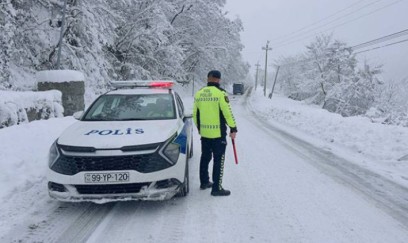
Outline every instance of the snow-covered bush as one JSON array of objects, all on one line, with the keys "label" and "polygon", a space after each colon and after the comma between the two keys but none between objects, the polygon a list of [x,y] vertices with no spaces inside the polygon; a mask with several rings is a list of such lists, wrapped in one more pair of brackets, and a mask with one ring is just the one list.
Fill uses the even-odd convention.
[{"label": "snow-covered bush", "polygon": [[21,123],[26,123],[33,120],[46,119],[56,117],[63,117],[63,110],[61,99],[61,92],[54,90],[50,91],[40,92],[22,92],[4,91],[0,91],[0,128],[8,127],[13,125],[17,125]]},{"label": "snow-covered bush", "polygon": [[381,123],[386,124],[398,125],[408,127],[408,99],[406,98],[408,93],[408,78],[397,81],[390,81],[379,86],[376,90],[376,97],[374,106],[367,112],[366,116],[372,119],[372,121]]}]

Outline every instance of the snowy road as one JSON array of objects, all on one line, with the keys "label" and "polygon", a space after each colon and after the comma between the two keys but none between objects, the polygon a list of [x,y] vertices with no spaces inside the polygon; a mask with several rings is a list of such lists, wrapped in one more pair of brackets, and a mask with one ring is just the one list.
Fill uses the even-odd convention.
[{"label": "snowy road", "polygon": [[17,208],[21,204],[22,209],[13,215],[1,215],[1,220],[7,220],[10,230],[0,238],[0,242],[174,242],[406,242],[408,238],[408,190],[335,156],[328,151],[301,141],[259,120],[246,109],[244,97],[237,97],[232,100],[239,131],[237,139],[239,165],[234,165],[231,145],[227,147],[226,167],[223,186],[232,191],[231,197],[217,198],[210,196],[210,191],[199,191],[198,171],[199,157],[199,136],[195,134],[194,156],[190,162],[190,192],[189,197],[162,202],[128,202],[99,205],[86,203],[78,204],[59,203],[44,197],[44,180],[27,187],[25,192],[12,199]]}]

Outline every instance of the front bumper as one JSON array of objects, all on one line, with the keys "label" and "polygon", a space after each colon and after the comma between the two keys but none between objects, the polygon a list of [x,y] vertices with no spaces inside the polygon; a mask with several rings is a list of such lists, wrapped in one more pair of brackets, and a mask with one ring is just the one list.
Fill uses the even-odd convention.
[{"label": "front bumper", "polygon": [[[49,183],[49,196],[60,201],[73,202],[80,202],[85,201],[99,203],[104,203],[114,201],[143,200],[152,200],[154,201],[170,199],[179,191],[184,181],[185,173],[185,167],[187,162],[186,155],[180,153],[179,161],[174,165],[166,169],[149,173],[142,173],[135,170],[107,171],[82,171],[73,175],[65,175],[48,168],[47,176]],[[129,180],[124,183],[86,183],[84,178],[86,173],[98,173],[101,172],[110,173],[121,172],[129,172]]]},{"label": "front bumper", "polygon": [[182,184],[178,179],[169,179],[154,182],[142,183],[116,184],[109,184],[97,185],[93,184],[87,185],[66,185],[50,182],[48,184],[49,193],[50,197],[60,201],[71,202],[84,202],[105,203],[115,201],[145,200],[154,201],[166,200],[172,198],[179,191]]}]

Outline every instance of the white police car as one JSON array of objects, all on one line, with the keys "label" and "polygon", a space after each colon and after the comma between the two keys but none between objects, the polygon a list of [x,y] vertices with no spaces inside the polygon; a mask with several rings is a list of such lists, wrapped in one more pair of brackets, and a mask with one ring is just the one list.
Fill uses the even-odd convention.
[{"label": "white police car", "polygon": [[49,195],[53,198],[63,201],[90,201],[102,203],[110,201],[133,200],[161,200],[168,199],[174,196],[186,196],[189,190],[189,179],[188,160],[192,155],[192,127],[191,114],[185,114],[183,103],[178,94],[172,90],[173,81],[122,81],[111,83],[117,89],[100,96],[83,114],[76,114],[78,122],[67,128],[51,147],[49,156],[48,183]]}]

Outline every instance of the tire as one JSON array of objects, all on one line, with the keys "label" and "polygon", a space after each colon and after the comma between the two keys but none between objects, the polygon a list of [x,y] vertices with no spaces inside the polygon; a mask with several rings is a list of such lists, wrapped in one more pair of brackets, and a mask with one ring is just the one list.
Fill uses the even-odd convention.
[{"label": "tire", "polygon": [[184,182],[183,183],[181,187],[178,192],[177,191],[176,197],[186,197],[189,192],[189,176],[188,161],[186,161],[185,174]]}]

